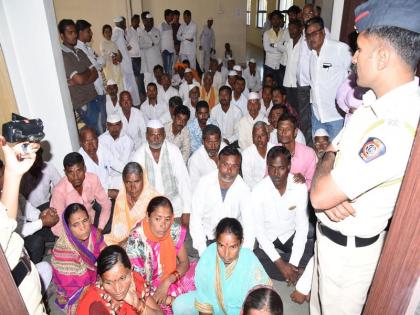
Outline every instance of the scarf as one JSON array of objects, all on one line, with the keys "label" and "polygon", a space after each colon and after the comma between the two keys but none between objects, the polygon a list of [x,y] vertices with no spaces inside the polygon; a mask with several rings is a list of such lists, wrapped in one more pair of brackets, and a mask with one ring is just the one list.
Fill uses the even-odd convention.
[{"label": "scarf", "polygon": [[212,109],[216,104],[216,95],[214,87],[211,87],[209,93],[207,93],[203,85],[200,89],[200,99],[206,101],[208,104],[210,109]]},{"label": "scarf", "polygon": [[[216,295],[218,302],[219,305],[224,314],[227,315],[224,305],[223,293],[222,286],[220,264],[224,262],[220,260],[218,253],[216,253],[216,266],[215,281]],[[225,274],[227,280],[232,274],[237,263],[238,259],[235,259],[232,263],[225,267]]]},{"label": "scarf", "polygon": [[[176,270],[176,252],[174,244],[170,233],[171,229],[169,228],[165,235],[162,237],[156,237],[152,232],[150,228],[149,221],[144,219],[142,223],[143,228],[146,238],[153,242],[160,244],[160,260],[162,267],[162,274],[160,280],[162,281],[167,278],[170,274]],[[172,219],[171,225],[173,222],[173,217]]]}]

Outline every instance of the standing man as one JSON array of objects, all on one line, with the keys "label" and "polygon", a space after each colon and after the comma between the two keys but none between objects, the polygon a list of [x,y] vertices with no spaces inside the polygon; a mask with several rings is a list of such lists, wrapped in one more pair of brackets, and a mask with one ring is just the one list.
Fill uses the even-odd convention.
[{"label": "standing man", "polygon": [[192,69],[196,69],[196,39],[197,27],[195,22],[191,21],[191,12],[188,10],[184,10],[183,16],[184,24],[181,24],[177,34],[177,39],[181,42],[180,44],[179,59],[182,61],[186,59],[189,60],[190,66]]},{"label": "standing man", "polygon": [[141,60],[140,43],[139,38],[140,40],[141,28],[139,27],[140,23],[140,17],[137,13],[131,17],[131,25],[126,31],[126,39],[130,48],[128,51],[129,57],[130,55],[134,75],[137,85],[139,92],[144,93],[145,90],[144,85],[143,78],[141,74]]},{"label": "standing man", "polygon": [[133,67],[129,53],[132,48],[127,42],[125,34],[126,26],[126,21],[124,17],[120,16],[114,18],[115,26],[113,30],[111,39],[117,46],[122,55],[121,68],[122,68],[123,76],[124,88],[130,92],[133,102],[136,107],[140,105],[139,91],[136,82],[133,70]]},{"label": "standing man", "polygon": [[200,36],[200,44],[199,48],[202,52],[202,65],[204,69],[204,71],[208,71],[209,69],[211,55],[216,53],[215,46],[215,34],[213,29],[212,28],[213,22],[213,18],[209,17],[207,21],[207,25],[204,26]]},{"label": "standing man", "polygon": [[380,256],[386,232],[384,231],[393,213],[409,157],[420,114],[420,97],[419,82],[415,75],[415,70],[420,57],[420,26],[418,16],[420,9],[420,2],[415,0],[401,2],[373,0],[362,4],[355,10],[356,24],[359,34],[357,41],[358,49],[353,57],[353,63],[357,66],[357,85],[372,89],[363,96],[364,103],[355,112],[340,134],[333,141],[317,167],[311,190],[311,202],[316,210],[319,222],[317,228],[317,267],[311,293],[311,314],[361,314]]},{"label": "standing man", "polygon": [[282,28],[284,25],[284,17],[279,10],[274,10],[270,15],[271,19],[270,19],[272,27],[268,30],[264,32],[263,38],[263,42],[265,53],[266,51],[264,70],[264,75],[271,74],[278,87],[282,87],[285,70],[285,66],[281,64],[281,63],[285,49],[284,45],[284,32]]},{"label": "standing man", "polygon": [[310,48],[312,49],[310,59],[310,81],[312,100],[312,135],[318,128],[324,128],[333,139],[343,127],[343,117],[338,113],[335,100],[339,86],[347,77],[350,69],[351,59],[351,51],[347,44],[329,39],[325,38],[324,24],[322,18],[318,17],[314,17],[305,23],[305,34]]},{"label": "standing man", "polygon": [[98,56],[89,44],[91,43],[92,38],[93,34],[91,30],[91,24],[84,20],[78,20],[76,23],[76,27],[78,34],[78,39],[77,43],[76,48],[81,49],[86,55],[94,66],[98,73],[98,77],[94,82],[95,89],[97,93],[96,100],[95,98],[96,105],[99,109],[98,123],[95,129],[98,133],[103,133],[106,119],[106,102],[105,91],[103,81],[102,68],[104,64],[103,58]]},{"label": "standing man", "polygon": [[161,38],[161,48],[160,46],[163,62],[164,72],[172,76],[173,63],[173,59],[175,52],[174,42],[173,37],[173,29],[171,24],[173,20],[173,11],[167,8],[164,12],[164,20],[161,25],[159,30]]},{"label": "standing man", "polygon": [[176,59],[174,60],[178,59],[180,48],[180,42],[177,38],[177,34],[181,24],[179,23],[180,13],[178,10],[174,10],[173,12],[172,10],[173,16],[173,20],[171,26],[172,26],[173,34],[174,47],[175,49]]},{"label": "standing man", "polygon": [[77,43],[77,31],[76,26],[73,20],[63,19],[58,23],[58,28],[62,42],[61,48],[62,52],[66,75],[67,82],[74,111],[77,112],[83,122],[88,126],[92,128],[97,129],[100,110],[98,103],[96,101],[97,93],[95,89],[94,83],[98,76],[98,72],[95,67],[90,61],[84,52],[76,47]]}]

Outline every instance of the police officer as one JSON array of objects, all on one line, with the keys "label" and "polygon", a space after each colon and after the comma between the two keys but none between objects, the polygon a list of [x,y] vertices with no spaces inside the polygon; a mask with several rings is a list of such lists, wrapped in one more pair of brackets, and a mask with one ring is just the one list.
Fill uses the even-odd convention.
[{"label": "police officer", "polygon": [[[4,182],[0,205],[0,243],[10,267],[13,278],[20,292],[26,307],[30,315],[46,314],[42,303],[40,278],[35,265],[30,261],[29,257],[24,248],[24,241],[15,231],[17,224],[16,220],[18,205],[18,194],[20,181],[24,173],[28,171],[35,160],[35,153],[20,155],[21,159],[18,160],[16,153],[13,149],[7,146],[4,138],[0,136],[0,144],[2,147],[5,158],[4,174],[1,174],[0,179],[4,176]],[[22,148],[22,143],[17,146]]]},{"label": "police officer", "polygon": [[311,314],[361,314],[382,249],[388,221],[392,215],[409,157],[420,113],[420,97],[419,82],[415,75],[415,71],[420,55],[420,20],[417,15],[420,10],[420,0],[371,0],[359,6],[355,12],[355,21],[359,32],[358,41],[358,49],[353,57],[353,62],[357,68],[357,85],[372,89],[363,96],[363,103],[354,114],[346,126],[332,142],[320,161],[312,182],[311,199],[318,216],[316,261],[311,298]]}]

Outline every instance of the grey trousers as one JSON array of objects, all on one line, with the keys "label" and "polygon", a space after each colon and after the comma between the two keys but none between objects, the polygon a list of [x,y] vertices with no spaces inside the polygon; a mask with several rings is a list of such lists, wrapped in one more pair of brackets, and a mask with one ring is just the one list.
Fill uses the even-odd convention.
[{"label": "grey trousers", "polygon": [[306,145],[313,147],[312,130],[311,116],[310,91],[310,86],[301,86],[297,88],[297,96],[298,112],[300,116],[300,122],[301,120],[300,128],[305,137]]}]

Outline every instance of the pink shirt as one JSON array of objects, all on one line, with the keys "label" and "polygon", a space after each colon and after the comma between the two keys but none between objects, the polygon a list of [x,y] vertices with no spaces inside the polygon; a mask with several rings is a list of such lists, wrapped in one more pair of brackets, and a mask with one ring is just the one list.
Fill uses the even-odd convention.
[{"label": "pink shirt", "polygon": [[295,151],[292,157],[291,162],[291,168],[290,173],[295,174],[301,173],[305,177],[308,190],[310,189],[312,180],[316,167],[317,159],[315,151],[311,148],[305,145],[295,142]]},{"label": "pink shirt", "polygon": [[98,228],[103,229],[110,218],[111,208],[111,202],[108,198],[107,193],[101,185],[98,176],[92,173],[86,172],[84,181],[83,182],[83,188],[82,195],[79,194],[68,180],[67,177],[62,178],[58,184],[54,187],[50,204],[50,206],[56,209],[61,221],[51,228],[52,232],[59,237],[63,229],[62,222],[62,214],[67,206],[72,203],[79,203],[84,205],[88,211],[91,221],[93,222],[95,215],[95,210],[91,207],[95,200],[100,204],[102,209],[100,214]]}]

